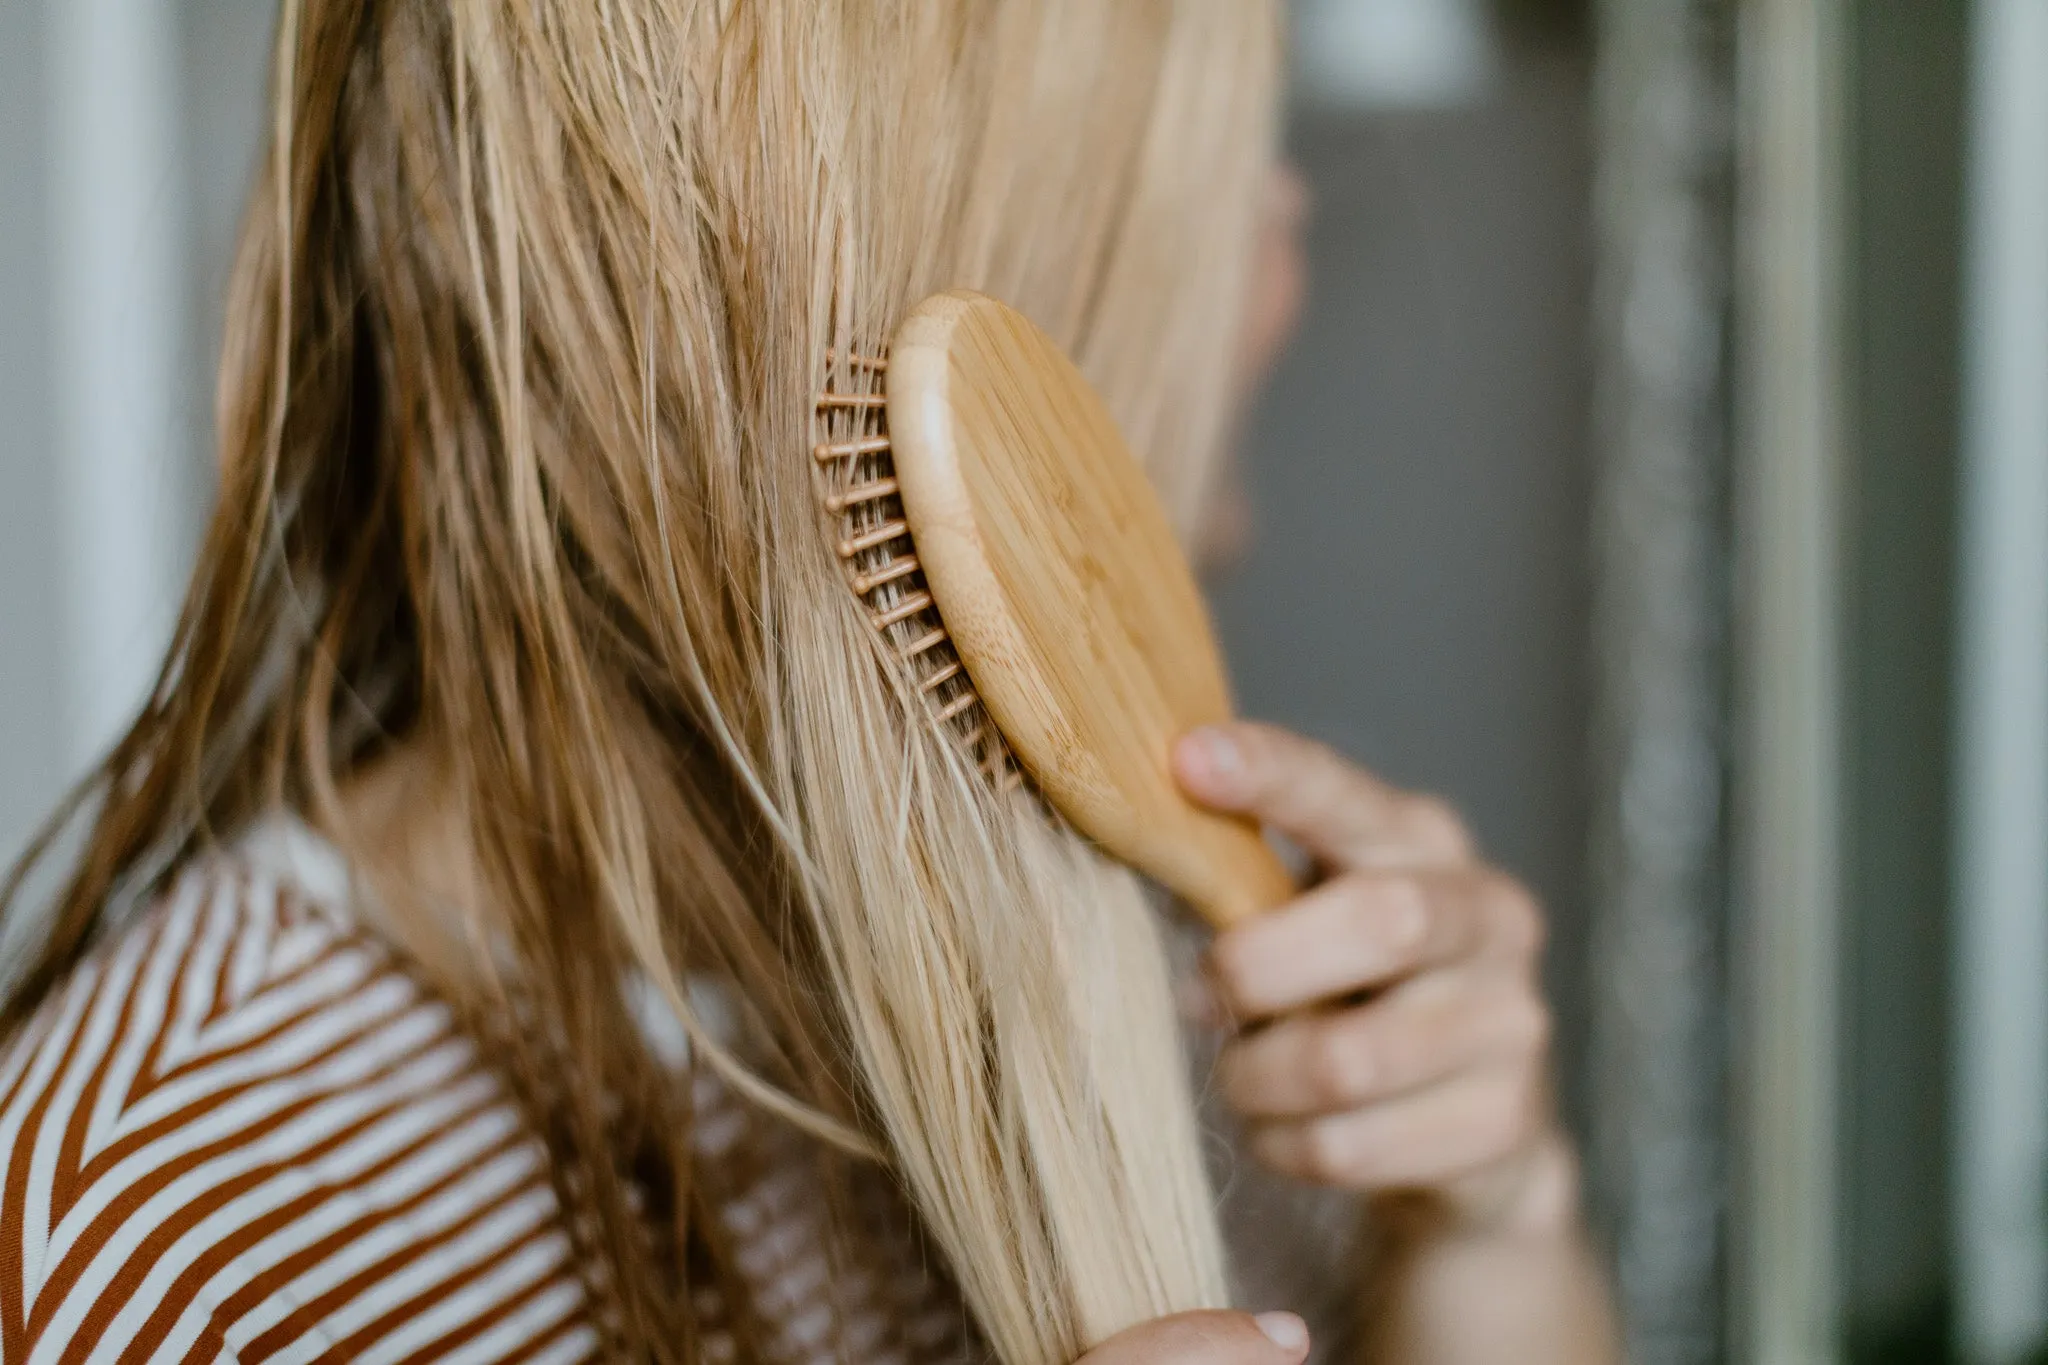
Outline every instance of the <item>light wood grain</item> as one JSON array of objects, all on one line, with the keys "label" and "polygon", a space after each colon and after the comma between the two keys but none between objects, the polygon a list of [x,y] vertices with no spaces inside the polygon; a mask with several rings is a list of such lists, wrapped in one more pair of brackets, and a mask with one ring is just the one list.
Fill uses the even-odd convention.
[{"label": "light wood grain", "polygon": [[975,688],[1023,766],[1068,821],[1118,857],[1181,895],[1216,926],[1227,927],[1285,900],[1295,890],[1284,867],[1253,826],[1199,809],[1181,795],[1168,767],[1171,744],[1190,729],[1231,716],[1229,690],[1203,599],[1156,495],[1098,395],[1050,339],[1020,314],[995,300],[962,291],[933,297],[914,310],[895,338],[887,376],[888,413],[901,499],[930,590]]}]

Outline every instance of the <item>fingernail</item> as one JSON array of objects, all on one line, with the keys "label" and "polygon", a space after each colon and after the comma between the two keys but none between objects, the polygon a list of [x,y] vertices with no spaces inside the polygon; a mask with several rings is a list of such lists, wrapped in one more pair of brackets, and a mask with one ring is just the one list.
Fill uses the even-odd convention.
[{"label": "fingernail", "polygon": [[1205,764],[1212,776],[1225,780],[1235,780],[1243,771],[1243,757],[1239,745],[1226,733],[1216,728],[1205,728],[1196,732],[1196,739],[1201,749]]},{"label": "fingernail", "polygon": [[1257,1316],[1254,1320],[1264,1334],[1277,1346],[1291,1352],[1300,1353],[1306,1350],[1310,1341],[1309,1331],[1303,1319],[1289,1312],[1269,1312]]}]

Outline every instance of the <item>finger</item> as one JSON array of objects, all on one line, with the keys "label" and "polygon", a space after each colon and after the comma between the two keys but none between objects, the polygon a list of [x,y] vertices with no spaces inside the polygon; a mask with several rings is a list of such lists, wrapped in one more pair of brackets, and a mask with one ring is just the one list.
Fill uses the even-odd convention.
[{"label": "finger", "polygon": [[1293,1016],[1233,1042],[1219,1059],[1218,1082],[1225,1098],[1238,1113],[1252,1120],[1301,1119],[1337,1114],[1414,1095],[1476,1071],[1506,1068],[1541,1075],[1552,1031],[1551,1015],[1527,974],[1497,967],[1433,975],[1405,984],[1365,1006]]},{"label": "finger", "polygon": [[1281,909],[1252,919],[1219,937],[1210,948],[1211,974],[1227,1007],[1242,1021],[1251,1021],[1382,986],[1428,968],[1480,955],[1508,960],[1534,956],[1541,943],[1541,915],[1529,893],[1512,880],[1486,869],[1447,871],[1355,871],[1315,887]]},{"label": "finger", "polygon": [[1329,748],[1277,727],[1241,722],[1201,728],[1184,737],[1174,750],[1175,771],[1188,795],[1215,809],[1250,816],[1290,837],[1323,862],[1336,867],[1459,863],[1472,857],[1471,841],[1456,814],[1440,800],[1397,791],[1376,779]]},{"label": "finger", "polygon": [[1308,1329],[1300,1318],[1288,1313],[1251,1314],[1205,1310],[1136,1325],[1096,1347],[1084,1356],[1079,1365],[1297,1365],[1306,1357],[1310,1343]]},{"label": "finger", "polygon": [[1548,1096],[1540,1078],[1519,1067],[1500,1067],[1464,1076],[1454,1083],[1384,1104],[1332,1116],[1254,1125],[1249,1136],[1250,1147],[1263,1163],[1284,1174],[1313,1183],[1363,1191],[1437,1187],[1480,1173],[1533,1144],[1548,1128]]}]

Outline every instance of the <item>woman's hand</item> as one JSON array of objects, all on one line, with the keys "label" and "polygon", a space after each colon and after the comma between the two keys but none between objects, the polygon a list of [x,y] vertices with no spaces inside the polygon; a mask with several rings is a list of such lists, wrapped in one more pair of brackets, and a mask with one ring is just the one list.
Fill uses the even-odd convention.
[{"label": "woman's hand", "polygon": [[1460,818],[1440,801],[1393,791],[1323,746],[1271,727],[1241,723],[1195,732],[1177,746],[1175,766],[1189,794],[1212,808],[1251,816],[1294,840],[1317,859],[1326,877],[1289,904],[1219,937],[1211,952],[1212,978],[1226,1011],[1245,1028],[1224,1051],[1220,1071],[1221,1092],[1248,1123],[1251,1147],[1268,1165],[1298,1178],[1370,1193],[1424,1190],[1440,1195],[1459,1230],[1561,1230],[1577,1223],[1576,1166],[1555,1122],[1547,1078],[1551,1017],[1539,985],[1542,914],[1525,888],[1479,861]]},{"label": "woman's hand", "polygon": [[1136,1326],[1114,1337],[1083,1357],[1079,1365],[1300,1365],[1307,1355],[1310,1334],[1302,1320],[1289,1313],[1268,1313],[1256,1317],[1241,1313],[1213,1311],[1184,1314]]}]

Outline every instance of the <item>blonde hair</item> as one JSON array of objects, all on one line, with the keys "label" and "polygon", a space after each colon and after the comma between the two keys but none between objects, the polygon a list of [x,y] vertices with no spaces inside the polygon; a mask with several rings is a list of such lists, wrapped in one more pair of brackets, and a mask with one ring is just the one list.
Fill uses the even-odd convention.
[{"label": "blonde hair", "polygon": [[[694,1029],[698,1055],[763,1106],[847,1150],[890,1162],[995,1353],[1010,1365],[1056,1365],[1134,1321],[1219,1302],[1227,1292],[1158,935],[1141,887],[1022,794],[1001,793],[930,723],[898,656],[866,623],[839,570],[808,454],[828,352],[876,351],[913,301],[944,286],[973,286],[1017,304],[1066,344],[1101,390],[1185,526],[1199,514],[1220,437],[1260,177],[1271,153],[1278,20],[1268,0],[286,0],[281,15],[274,152],[245,230],[220,381],[223,488],[175,649],[153,701],[97,779],[98,813],[42,959],[13,1001],[17,1018],[93,942],[113,901],[155,885],[208,837],[284,802],[341,829],[336,785],[402,740],[428,746],[445,770],[485,882],[502,963],[473,994],[519,1026],[510,1064],[551,1078],[549,1137],[597,1219],[590,1246],[624,1299],[627,1345],[664,1359],[688,1353],[692,1309],[674,1284],[650,1286],[626,1191],[625,1147],[661,1147],[680,1220],[705,1207],[669,1131],[665,1085],[635,1033],[622,981],[644,976]],[[696,1024],[685,984],[695,975],[730,982],[745,1011],[747,1065]]]}]

